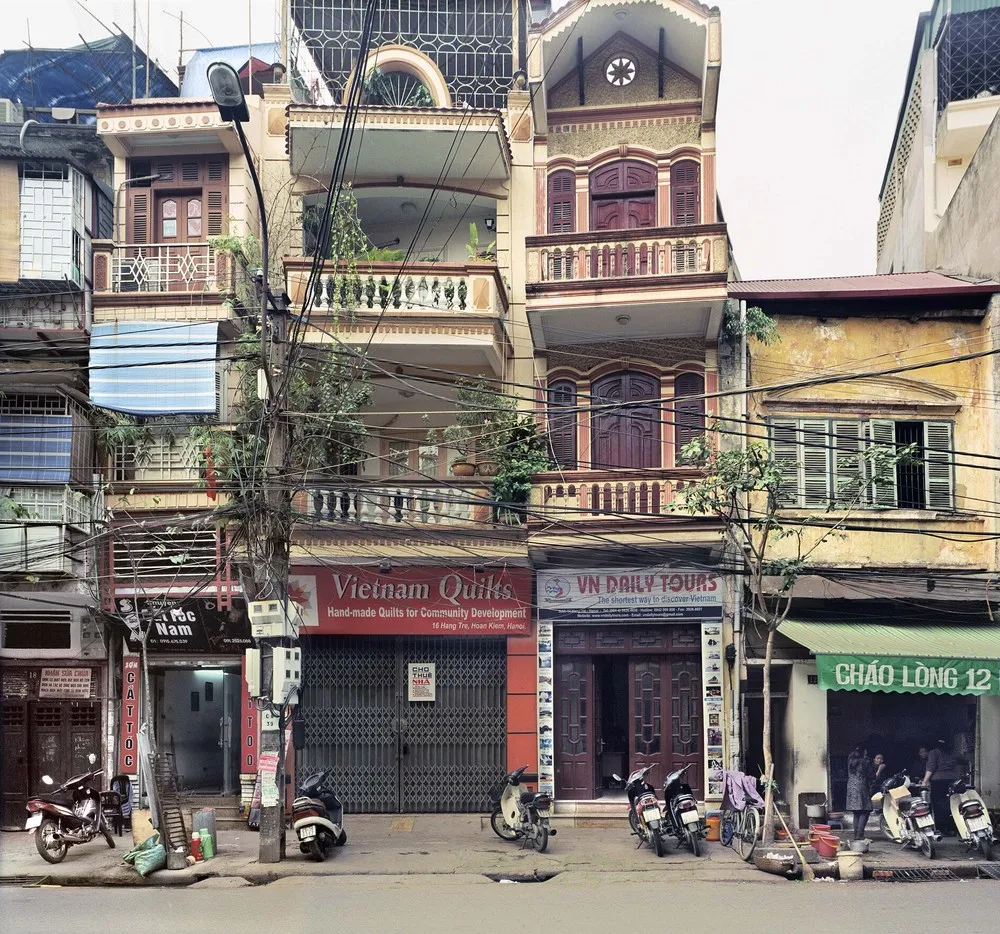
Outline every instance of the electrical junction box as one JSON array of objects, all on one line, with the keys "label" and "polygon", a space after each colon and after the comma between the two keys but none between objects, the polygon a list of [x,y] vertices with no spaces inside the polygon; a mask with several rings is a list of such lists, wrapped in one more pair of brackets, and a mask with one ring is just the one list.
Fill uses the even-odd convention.
[{"label": "electrical junction box", "polygon": [[249,602],[248,613],[251,626],[251,633],[254,639],[269,638],[297,638],[301,619],[301,607],[292,601],[270,600]]},{"label": "electrical junction box", "polygon": [[[297,692],[301,685],[301,650],[297,648],[288,648],[274,647],[272,659],[272,689],[271,698],[273,703],[279,704],[284,702],[286,698],[293,689]],[[293,695],[289,703],[297,703],[297,696]]]},{"label": "electrical junction box", "polygon": [[249,697],[254,698],[261,696],[261,662],[259,649],[250,648],[245,650],[245,679]]}]

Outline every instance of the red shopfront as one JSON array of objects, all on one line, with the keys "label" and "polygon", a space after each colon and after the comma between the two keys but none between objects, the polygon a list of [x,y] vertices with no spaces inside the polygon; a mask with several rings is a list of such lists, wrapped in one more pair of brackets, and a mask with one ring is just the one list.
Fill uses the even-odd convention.
[{"label": "red shopfront", "polygon": [[487,790],[507,768],[528,764],[530,773],[537,772],[536,694],[537,650],[531,608],[531,573],[525,569],[486,569],[442,567],[393,568],[388,574],[375,568],[299,566],[291,577],[292,598],[304,606],[301,640],[303,655],[303,714],[306,725],[306,745],[298,760],[298,776],[331,766],[346,809],[353,812],[461,812],[485,809]]}]

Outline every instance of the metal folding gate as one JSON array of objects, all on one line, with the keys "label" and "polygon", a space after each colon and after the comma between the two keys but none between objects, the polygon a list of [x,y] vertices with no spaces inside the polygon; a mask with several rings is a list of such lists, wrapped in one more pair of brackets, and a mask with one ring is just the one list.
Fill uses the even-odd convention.
[{"label": "metal folding gate", "polygon": [[[348,812],[475,812],[487,808],[487,791],[506,766],[506,646],[504,640],[437,637],[312,637],[303,647],[303,689],[302,710],[305,720],[305,748],[298,759],[298,778],[328,766],[334,769],[334,782]],[[429,663],[436,664],[436,697],[434,702],[410,702],[407,698],[407,663]]]}]

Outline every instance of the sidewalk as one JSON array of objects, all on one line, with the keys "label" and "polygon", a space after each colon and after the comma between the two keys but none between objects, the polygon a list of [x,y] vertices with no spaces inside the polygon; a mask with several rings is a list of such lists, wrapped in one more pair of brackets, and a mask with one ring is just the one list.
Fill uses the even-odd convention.
[{"label": "sidewalk", "polygon": [[287,832],[287,856],[279,865],[258,863],[258,834],[250,831],[219,831],[219,853],[214,859],[183,870],[157,872],[145,881],[121,858],[132,846],[129,834],[115,840],[119,848],[110,851],[102,839],[71,849],[63,862],[53,866],[40,859],[31,836],[22,832],[0,832],[0,882],[35,882],[45,877],[47,883],[69,885],[187,885],[209,878],[243,879],[254,885],[292,876],[395,875],[477,875],[500,878],[528,879],[569,872],[652,872],[678,880],[778,883],[784,881],[760,872],[717,843],[704,843],[705,856],[695,859],[689,851],[669,844],[667,854],[659,860],[647,846],[637,849],[624,821],[613,827],[589,828],[559,827],[544,855],[498,839],[479,815],[417,815],[413,816],[347,815],[348,845],[329,854],[324,863],[314,862],[299,852],[294,834]]}]

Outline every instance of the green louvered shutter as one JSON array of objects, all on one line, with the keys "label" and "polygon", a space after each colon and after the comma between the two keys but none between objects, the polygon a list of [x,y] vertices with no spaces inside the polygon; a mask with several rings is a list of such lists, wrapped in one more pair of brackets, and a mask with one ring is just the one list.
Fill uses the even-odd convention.
[{"label": "green louvered shutter", "polygon": [[861,423],[856,420],[833,420],[833,438],[832,436],[834,465],[833,478],[833,494],[836,505],[847,508],[856,506],[860,504],[863,480],[862,459],[862,440]]},{"label": "green louvered shutter", "polygon": [[926,505],[929,510],[950,511],[955,510],[954,487],[954,457],[953,426],[951,422],[928,421],[924,423],[924,458]]},{"label": "green louvered shutter", "polygon": [[781,506],[796,507],[800,505],[799,470],[799,450],[797,428],[797,422],[793,420],[772,419],[770,425],[770,440],[773,460],[781,476],[781,483],[778,499]]},{"label": "green louvered shutter", "polygon": [[867,451],[865,466],[866,478],[869,485],[869,502],[877,508],[895,508],[897,504],[897,488],[895,467],[886,467],[872,457],[873,452],[881,451],[893,456],[897,450],[895,435],[895,422],[891,420],[872,420],[866,423]]},{"label": "green louvered shutter", "polygon": [[832,496],[831,483],[831,451],[830,424],[827,420],[801,419],[800,424],[802,444],[802,455],[800,468],[803,497],[803,505],[807,508],[827,508],[830,504]]}]

